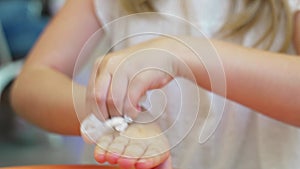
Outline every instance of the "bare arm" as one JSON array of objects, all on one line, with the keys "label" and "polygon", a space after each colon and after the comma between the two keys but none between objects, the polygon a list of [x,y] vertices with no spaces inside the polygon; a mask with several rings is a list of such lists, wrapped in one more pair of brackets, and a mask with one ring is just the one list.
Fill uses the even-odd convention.
[{"label": "bare arm", "polygon": [[[219,55],[224,67],[227,90],[226,97],[230,99],[253,109],[265,115],[280,121],[296,126],[300,127],[300,57],[286,54],[282,54],[243,47],[241,46],[216,40],[211,40]],[[195,64],[198,61],[194,61],[189,57],[185,57],[186,62],[193,68],[193,71],[197,77],[197,84],[211,91],[211,84],[203,65]],[[295,15],[294,30],[294,46],[298,54],[300,54],[300,11]],[[192,38],[188,40],[194,48],[201,48],[202,40]],[[210,65],[214,69],[219,69],[218,65]],[[200,51],[205,51],[205,49],[200,49]]]},{"label": "bare arm", "polygon": [[[216,40],[211,40],[219,55],[224,68],[227,94],[221,92],[218,88],[214,92],[253,109],[265,115],[291,125],[300,126],[300,64],[300,57],[247,48],[229,43]],[[162,52],[158,52],[155,50],[148,50],[147,54],[144,49],[161,49],[173,52],[185,62],[192,71],[196,79],[198,85],[208,90],[211,90],[211,83],[205,67],[196,55],[188,48],[172,39],[166,38],[158,38],[123,50],[112,53],[105,57],[100,67],[102,74],[98,74],[96,78],[99,83],[94,84],[95,91],[99,94],[107,93],[109,94],[96,98],[99,105],[106,105],[105,109],[100,109],[102,112],[111,113],[117,110],[122,110],[130,115],[134,117],[138,114],[138,102],[142,96],[147,90],[161,87],[168,83],[172,78],[167,74],[162,72],[168,72],[172,75],[177,76],[182,76],[193,80],[188,72],[177,59]],[[197,51],[202,57],[211,58],[215,57],[214,52],[210,52],[207,47],[207,41],[201,38],[189,37],[180,37],[188,46]],[[220,64],[213,61],[205,65],[213,72],[217,72],[220,68]],[[111,78],[118,84],[123,84],[114,89]],[[116,69],[122,73],[122,77],[114,74]],[[157,70],[163,70],[159,74]],[[213,76],[219,78],[218,74]],[[140,71],[147,69],[147,71]],[[103,83],[107,85],[100,85]]]},{"label": "bare arm", "polygon": [[[226,77],[227,87],[227,98],[249,107],[260,112],[265,115],[292,125],[300,126],[300,64],[300,59],[299,57],[269,52],[246,48],[228,43],[214,40],[212,41],[218,52],[223,63]],[[194,62],[190,62],[197,77],[197,81],[199,85],[209,90],[211,85],[203,68],[199,72],[199,65],[193,65]],[[195,43],[198,43],[196,39]],[[187,60],[188,63],[191,60]]]},{"label": "bare arm", "polygon": [[[213,40],[213,43],[219,53],[224,66],[227,84],[227,97],[230,99],[254,109],[270,117],[289,124],[294,125],[299,127],[300,125],[300,57],[257,50],[245,48],[240,46]],[[294,46],[298,54],[300,54],[300,12],[295,13],[294,26],[294,32],[293,36],[294,42]],[[198,75],[198,84],[210,90],[210,85],[206,75]],[[193,71],[197,73],[200,71]]]},{"label": "bare arm", "polygon": [[[29,55],[24,67],[21,73],[14,84],[11,95],[11,101],[16,112],[29,121],[49,131],[65,134],[79,134],[79,125],[74,108],[72,98],[72,84],[71,80],[74,66],[77,57],[83,45],[90,36],[100,27],[93,10],[92,0],[69,0],[63,8],[50,23]],[[84,94],[84,88],[82,87],[82,93]],[[84,102],[84,95],[82,97]]]},{"label": "bare arm", "polygon": [[[220,51],[224,64],[227,77],[228,93],[228,98],[250,107],[270,117],[286,123],[300,127],[300,57],[262,51],[240,47],[234,45],[221,43],[222,42],[215,42],[216,47]],[[294,30],[294,45],[298,54],[300,54],[300,12],[295,14]]]}]

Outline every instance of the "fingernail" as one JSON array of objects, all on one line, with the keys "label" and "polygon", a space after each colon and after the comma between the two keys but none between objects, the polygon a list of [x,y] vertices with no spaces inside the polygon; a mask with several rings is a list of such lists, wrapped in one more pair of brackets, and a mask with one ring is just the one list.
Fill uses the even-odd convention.
[{"label": "fingernail", "polygon": [[100,163],[102,163],[106,162],[105,157],[105,155],[103,154],[98,154],[95,156],[95,160]]},{"label": "fingernail", "polygon": [[117,164],[118,158],[119,160],[119,155],[118,155],[114,153],[108,153],[110,154],[106,156],[107,161],[111,164],[113,164],[111,165]]}]

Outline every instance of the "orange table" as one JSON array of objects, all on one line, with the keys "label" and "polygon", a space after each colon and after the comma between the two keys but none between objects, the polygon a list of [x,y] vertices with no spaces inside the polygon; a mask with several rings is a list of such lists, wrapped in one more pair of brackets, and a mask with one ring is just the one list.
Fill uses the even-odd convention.
[{"label": "orange table", "polygon": [[1,169],[120,169],[117,167],[108,166],[92,165],[35,165],[33,166],[24,166],[8,167],[1,167]]}]

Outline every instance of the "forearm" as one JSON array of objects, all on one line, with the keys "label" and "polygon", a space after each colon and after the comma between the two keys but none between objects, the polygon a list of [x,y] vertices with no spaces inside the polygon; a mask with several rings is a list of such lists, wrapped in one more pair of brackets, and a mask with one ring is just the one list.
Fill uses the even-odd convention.
[{"label": "forearm", "polygon": [[[74,108],[72,94],[72,82],[69,77],[66,76],[49,68],[45,67],[38,68],[34,67],[23,71],[14,84],[11,95],[12,106],[14,107],[16,112],[27,120],[40,127],[49,131],[64,134],[79,135],[79,122],[76,115]],[[85,99],[84,92],[84,88],[80,87],[82,91],[78,91],[78,93],[82,93],[82,99]]]},{"label": "forearm", "polygon": [[[93,0],[69,0],[53,19],[49,24],[27,57],[26,62],[21,73],[14,84],[11,97],[13,107],[24,118],[41,127],[50,131],[65,134],[79,134],[79,123],[74,108],[72,94],[72,82],[71,80],[77,58],[81,49],[90,36],[100,28],[100,24],[97,19],[93,10]],[[81,96],[75,98],[85,99],[84,88],[80,87],[76,90]],[[85,105],[79,101],[78,105]]]},{"label": "forearm", "polygon": [[[300,92],[299,88],[300,84],[300,58],[292,56],[246,48],[228,43],[212,40],[212,42],[219,55],[224,68],[227,92],[226,97],[230,99],[260,112],[265,115],[292,125],[300,126]],[[190,64],[197,79],[197,83],[201,86],[211,91],[211,84],[205,69],[202,65],[194,65],[198,62],[192,61]],[[220,69],[218,63],[211,69]]]}]

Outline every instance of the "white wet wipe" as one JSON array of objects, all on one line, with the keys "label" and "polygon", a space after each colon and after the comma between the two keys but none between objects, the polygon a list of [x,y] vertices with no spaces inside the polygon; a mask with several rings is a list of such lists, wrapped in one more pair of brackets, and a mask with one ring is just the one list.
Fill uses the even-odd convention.
[{"label": "white wet wipe", "polygon": [[90,114],[92,115],[87,116],[81,124],[80,131],[81,129],[81,134],[84,140],[89,143],[95,143],[102,135],[114,132],[115,131],[122,132],[126,130],[129,124],[133,122],[133,120],[129,117],[125,115],[124,117],[120,117],[120,116],[109,119],[104,122],[100,121],[94,114]]}]

